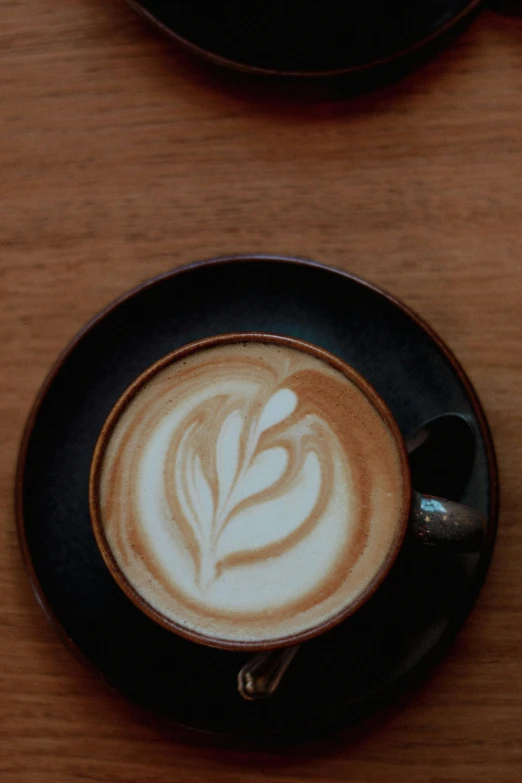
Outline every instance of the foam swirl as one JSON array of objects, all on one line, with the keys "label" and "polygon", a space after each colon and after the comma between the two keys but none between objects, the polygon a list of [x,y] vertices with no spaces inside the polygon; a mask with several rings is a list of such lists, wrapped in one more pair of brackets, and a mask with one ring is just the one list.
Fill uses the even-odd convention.
[{"label": "foam swirl", "polygon": [[[334,613],[370,581],[398,529],[402,496],[400,468],[392,438],[371,403],[347,377],[310,354],[268,343],[233,343],[202,350],[160,370],[144,385],[119,416],[103,456],[100,486],[100,512],[109,546],[129,582],[157,611],[186,628],[211,636],[243,640],[272,637],[297,630]],[[386,510],[386,524],[374,522]]]}]

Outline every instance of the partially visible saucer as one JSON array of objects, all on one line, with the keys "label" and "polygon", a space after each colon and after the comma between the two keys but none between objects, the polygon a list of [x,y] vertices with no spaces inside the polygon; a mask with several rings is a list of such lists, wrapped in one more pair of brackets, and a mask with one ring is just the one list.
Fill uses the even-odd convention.
[{"label": "partially visible saucer", "polygon": [[[176,269],[129,292],[93,319],[65,350],[50,373],[31,411],[21,447],[17,479],[17,510],[20,539],[30,579],[42,606],[66,640],[110,683],[130,699],[181,724],[207,730],[254,736],[297,734],[317,730],[334,722],[353,720],[370,711],[427,670],[430,664],[445,652],[472,607],[485,579],[493,549],[497,522],[497,478],[494,452],[486,420],[473,388],[453,354],[421,319],[393,298],[363,280],[321,264],[296,259],[262,256],[224,258]],[[88,476],[94,446],[105,419],[121,393],[148,366],[177,347],[203,337],[235,331],[271,332],[302,338],[335,353],[359,370],[385,399],[405,436],[429,419],[451,411],[466,419],[475,434],[476,450],[470,477],[459,499],[483,511],[488,517],[487,539],[478,555],[446,554],[435,549],[406,546],[392,572],[373,598],[354,617],[302,648],[276,694],[264,702],[243,702],[236,690],[236,675],[249,656],[207,648],[176,636],[141,614],[114,582],[95,544],[88,508]]]},{"label": "partially visible saucer", "polygon": [[232,0],[223,4],[204,0],[127,0],[130,6],[163,32],[196,54],[222,65],[254,73],[296,77],[316,77],[362,73],[378,69],[389,69],[414,58],[443,43],[471,20],[482,4],[481,0],[425,0],[421,3],[410,0],[375,0],[353,3],[310,0],[290,0],[274,3],[258,0]]}]

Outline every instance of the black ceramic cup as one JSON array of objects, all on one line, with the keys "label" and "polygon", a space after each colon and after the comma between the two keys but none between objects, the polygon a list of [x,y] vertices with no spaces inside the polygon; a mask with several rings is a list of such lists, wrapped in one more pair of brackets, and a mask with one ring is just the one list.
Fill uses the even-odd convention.
[{"label": "black ceramic cup", "polygon": [[427,52],[458,31],[479,9],[482,0],[426,0],[421,3],[410,0],[368,0],[364,2],[353,2],[305,0],[229,0],[218,2],[211,0],[127,0],[128,4],[170,37],[196,54],[219,64],[248,72],[274,76],[319,77],[350,74],[362,78],[369,72],[390,72],[400,63],[413,65],[421,52]]},{"label": "black ceramic cup", "polygon": [[[89,490],[91,519],[98,547],[113,578],[138,609],[168,630],[197,643],[226,650],[263,652],[292,647],[325,633],[357,611],[372,597],[395,563],[407,534],[423,543],[463,551],[476,551],[482,546],[487,522],[480,512],[461,504],[413,491],[405,442],[388,407],[370,384],[350,365],[323,349],[302,340],[264,333],[238,333],[212,337],[184,346],[155,363],[135,380],[114,406],[100,434],[92,462]],[[319,541],[342,528],[350,529],[342,554],[334,548],[331,571],[316,584],[295,573],[299,599],[266,610],[226,609],[202,602],[199,619],[198,595],[207,589],[201,575],[205,553],[219,551],[219,535],[212,549],[214,527],[226,529],[227,517],[220,511],[233,491],[239,491],[228,515],[228,527],[249,500],[251,513],[247,520],[256,537],[256,526],[274,524],[274,541],[249,549],[250,536],[239,528],[239,541],[212,572],[211,585],[242,568],[247,580],[244,585],[233,583],[240,592],[249,590],[248,567],[263,569],[263,563],[280,561],[284,570],[288,551],[309,549],[308,558],[325,557]],[[317,459],[319,475],[315,499],[306,513],[283,536],[276,524],[263,518],[274,509],[280,515],[287,494],[299,506],[295,474],[305,476],[303,452]],[[342,483],[325,441],[344,455],[349,466],[350,507],[339,507],[338,497],[349,497],[332,490],[332,482]],[[185,594],[169,561],[164,548],[183,552],[176,562],[181,570],[189,560],[194,573],[194,594]],[[235,387],[244,381],[260,387],[251,398],[234,397]],[[275,480],[266,459],[275,460],[286,450],[287,463]],[[297,370],[281,381],[284,361],[287,367],[296,356]],[[159,438],[167,439],[158,459],[150,456]],[[277,423],[260,427],[267,410]],[[276,356],[273,368],[262,351],[268,348]],[[202,505],[205,493],[214,516],[210,518]],[[257,487],[250,499],[240,485]],[[325,525],[335,506],[339,520]],[[301,482],[301,495],[316,475]],[[167,517],[156,523],[151,517],[163,514],[168,505]],[[292,572],[285,570],[282,585],[292,580]],[[310,358],[325,371],[308,367]],[[239,430],[229,435],[239,416]],[[266,483],[265,476],[270,475],[274,493]],[[147,499],[153,492],[159,496],[150,504]],[[266,429],[277,432],[266,440]],[[297,442],[291,436],[301,426]],[[287,516],[295,513],[287,503]]]}]

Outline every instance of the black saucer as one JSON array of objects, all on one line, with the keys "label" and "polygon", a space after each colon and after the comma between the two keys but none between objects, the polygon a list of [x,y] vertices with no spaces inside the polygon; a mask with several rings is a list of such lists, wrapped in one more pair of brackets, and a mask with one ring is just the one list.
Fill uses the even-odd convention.
[{"label": "black saucer", "polygon": [[309,77],[346,74],[390,67],[399,61],[414,58],[423,50],[429,50],[438,40],[441,45],[451,32],[456,33],[478,10],[482,0],[365,0],[354,2],[330,0],[320,3],[315,0],[228,0],[224,2],[209,0],[127,0],[130,6],[168,35],[196,53],[222,65],[265,74]]},{"label": "black saucer", "polygon": [[[459,364],[442,342],[417,316],[388,295],[359,279],[316,263],[268,257],[220,259],[186,267],[155,279],[128,293],[95,318],[76,338],[58,360],[39,395],[28,422],[21,449],[17,481],[17,507],[20,538],[33,587],[52,621],[106,680],[131,699],[188,726],[251,735],[308,731],[341,720],[354,719],[390,696],[442,654],[470,611],[484,580],[493,548],[497,519],[497,484],[495,459],[486,420],[473,389]],[[460,498],[489,515],[488,537],[479,555],[458,555],[406,546],[387,580],[365,607],[338,628],[303,646],[275,696],[264,702],[244,702],[236,692],[236,673],[249,656],[206,648],[177,637],[139,613],[113,581],[95,545],[88,512],[88,474],[95,442],[105,419],[118,397],[136,376],[164,354],[195,339],[231,331],[265,331],[300,337],[334,352],[364,374],[389,405],[403,433],[410,433],[426,420],[446,412],[460,413],[471,425],[477,444],[471,475]]]}]

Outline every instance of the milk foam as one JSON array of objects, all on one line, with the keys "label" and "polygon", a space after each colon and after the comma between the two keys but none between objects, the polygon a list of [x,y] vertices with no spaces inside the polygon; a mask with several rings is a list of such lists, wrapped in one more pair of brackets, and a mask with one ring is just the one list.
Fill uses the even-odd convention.
[{"label": "milk foam", "polygon": [[180,626],[205,636],[244,642],[276,638],[301,631],[333,616],[368,587],[399,533],[403,500],[402,477],[396,446],[384,422],[365,395],[340,372],[314,356],[295,349],[268,343],[234,343],[202,350],[158,371],[120,414],[103,457],[100,485],[100,514],[109,546],[127,580],[152,607]]}]

